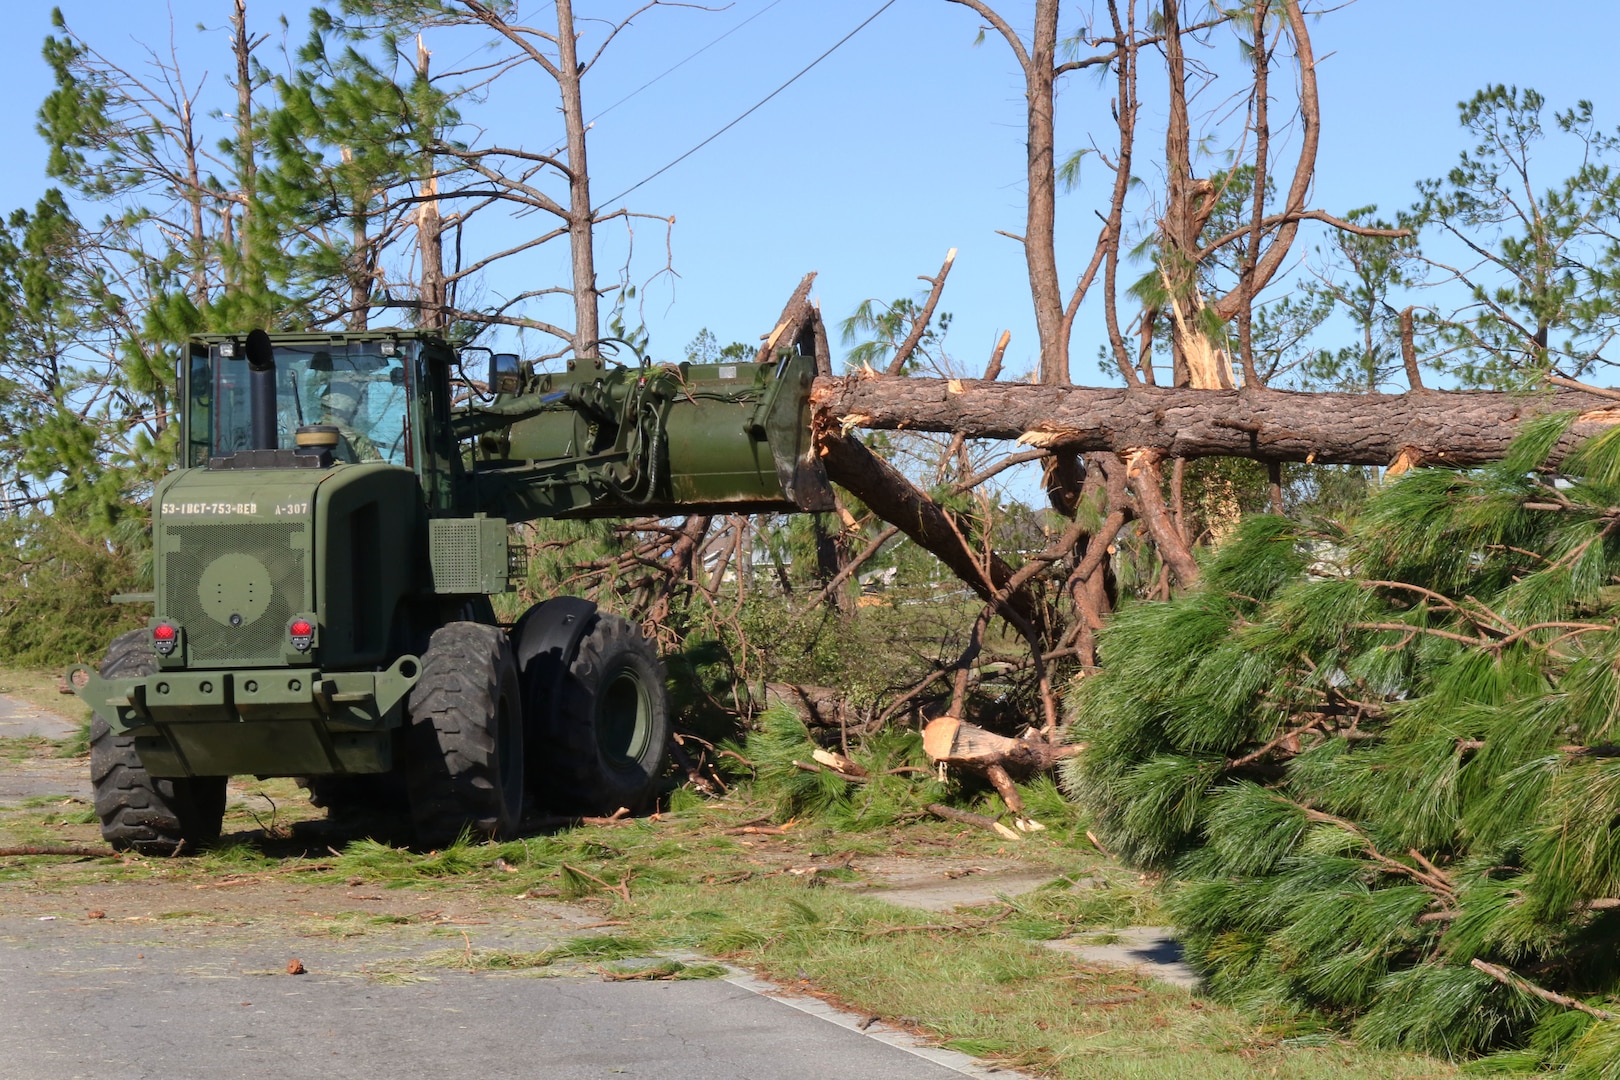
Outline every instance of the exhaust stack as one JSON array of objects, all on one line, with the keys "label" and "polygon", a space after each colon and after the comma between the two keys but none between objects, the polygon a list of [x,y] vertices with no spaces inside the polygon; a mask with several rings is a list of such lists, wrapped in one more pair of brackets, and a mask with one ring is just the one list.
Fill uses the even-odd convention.
[{"label": "exhaust stack", "polygon": [[252,450],[275,450],[278,446],[277,424],[276,373],[274,350],[268,334],[262,329],[253,329],[246,336],[245,350],[250,372],[251,418],[251,432]]}]

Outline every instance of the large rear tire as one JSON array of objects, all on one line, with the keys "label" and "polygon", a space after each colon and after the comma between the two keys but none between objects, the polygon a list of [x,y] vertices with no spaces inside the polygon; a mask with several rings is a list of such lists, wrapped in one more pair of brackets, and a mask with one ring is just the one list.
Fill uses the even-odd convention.
[{"label": "large rear tire", "polygon": [[663,667],[652,644],[626,618],[599,613],[581,640],[551,707],[548,744],[535,760],[544,761],[544,799],[562,812],[607,815],[622,807],[638,812],[652,800],[664,765],[670,733],[669,707]]},{"label": "large rear tire", "polygon": [[[172,855],[184,848],[194,851],[219,839],[226,798],[226,777],[153,778],[140,762],[133,737],[114,735],[106,721],[97,715],[91,721],[90,752],[94,803],[104,838],[116,851],[134,850],[143,854]],[[158,664],[146,630],[129,631],[113,641],[99,671],[103,679],[155,674]]]},{"label": "large rear tire", "polygon": [[464,831],[482,837],[505,838],[516,832],[522,816],[524,784],[524,730],[517,672],[507,635],[496,627],[457,621],[434,631],[423,659],[421,676],[408,698],[406,782],[418,843],[431,846],[449,845]]}]

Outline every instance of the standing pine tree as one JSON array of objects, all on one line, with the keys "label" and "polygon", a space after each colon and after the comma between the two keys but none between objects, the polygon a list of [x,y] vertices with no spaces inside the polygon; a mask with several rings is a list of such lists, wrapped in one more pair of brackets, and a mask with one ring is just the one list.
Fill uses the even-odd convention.
[{"label": "standing pine tree", "polygon": [[1348,530],[1311,532],[1277,517],[1254,518],[1207,562],[1199,588],[1173,601],[1124,610],[1101,636],[1103,671],[1078,686],[1074,737],[1090,745],[1065,780],[1094,810],[1103,839],[1136,864],[1166,870],[1173,882],[1170,907],[1213,991],[1276,1014],[1318,1016],[1375,1043],[1453,1055],[1495,1052],[1502,1064],[1565,1066],[1573,1077],[1620,1077],[1620,610],[1620,435],[1591,440],[1557,466],[1547,463],[1572,416],[1533,423],[1503,463],[1480,471],[1417,470],[1380,491]]}]

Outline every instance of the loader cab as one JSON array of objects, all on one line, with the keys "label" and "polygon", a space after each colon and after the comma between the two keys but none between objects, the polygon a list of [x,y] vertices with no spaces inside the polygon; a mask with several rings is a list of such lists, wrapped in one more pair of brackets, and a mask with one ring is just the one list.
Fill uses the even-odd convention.
[{"label": "loader cab", "polygon": [[[455,354],[440,340],[396,333],[367,334],[286,334],[271,337],[274,370],[256,383],[242,335],[210,335],[193,339],[181,368],[183,466],[205,468],[251,460],[256,468],[297,465],[300,448],[314,428],[336,429],[336,443],[328,448],[331,464],[378,463],[411,469],[419,477],[425,501],[432,510],[450,511],[461,463],[451,430],[449,370]],[[256,446],[252,413],[254,396],[267,381],[274,386],[273,446]],[[268,449],[283,453],[240,458],[245,452]]]}]

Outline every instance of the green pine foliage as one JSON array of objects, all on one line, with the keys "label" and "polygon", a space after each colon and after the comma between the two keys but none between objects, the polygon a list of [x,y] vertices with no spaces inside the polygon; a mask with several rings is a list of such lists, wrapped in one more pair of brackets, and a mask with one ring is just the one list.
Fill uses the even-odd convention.
[{"label": "green pine foliage", "polygon": [[1487,1054],[1487,1067],[1557,1066],[1581,1077],[1620,1077],[1620,591],[1620,434],[1588,441],[1556,471],[1540,466],[1572,420],[1567,414],[1530,424],[1507,461],[1481,471],[1420,470],[1389,483],[1345,531],[1308,530],[1279,517],[1252,517],[1206,561],[1203,582],[1185,597],[1126,608],[1101,635],[1103,668],[1073,693],[1073,737],[1090,748],[1067,768],[1065,786],[1090,809],[1103,842],[1137,865],[1165,871],[1174,883],[1168,905],[1212,990],[1276,1018],[1346,1027],[1371,1044],[1457,1056]]},{"label": "green pine foliage", "polygon": [[150,586],[149,565],[150,548],[143,519],[132,516],[107,533],[77,525],[66,515],[34,514],[0,520],[0,663],[33,668],[61,668],[72,661],[99,664],[108,642],[122,632],[144,625],[149,606],[111,603],[112,595]]},{"label": "green pine foliage", "polygon": [[890,827],[905,818],[921,816],[924,804],[945,799],[945,787],[931,778],[919,782],[917,772],[931,774],[918,731],[889,727],[850,748],[850,757],[871,776],[858,784],[813,763],[816,746],[806,728],[790,710],[774,708],[761,713],[757,728],[741,746],[730,746],[734,756],[725,760],[729,765],[746,759],[747,769],[733,774],[733,780],[752,780],[754,794],[772,798],[777,820],[807,818],[846,831],[868,831]]}]

